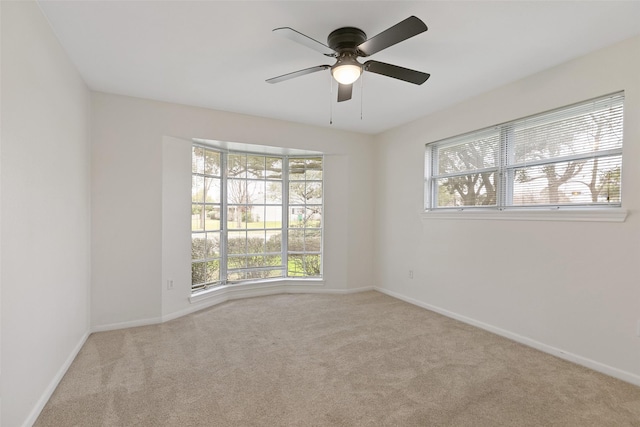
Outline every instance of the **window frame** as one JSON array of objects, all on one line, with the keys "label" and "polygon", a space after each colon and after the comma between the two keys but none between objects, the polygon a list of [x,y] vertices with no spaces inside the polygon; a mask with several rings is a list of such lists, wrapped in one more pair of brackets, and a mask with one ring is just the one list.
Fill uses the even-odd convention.
[{"label": "window frame", "polygon": [[[553,157],[542,160],[516,163],[511,157],[515,155],[513,132],[516,127],[521,126],[528,121],[537,122],[536,126],[576,116],[575,111],[600,103],[610,102],[614,105],[622,107],[620,129],[623,141],[624,101],[624,92],[621,91],[543,113],[537,114],[464,134],[428,143],[425,148],[424,205],[423,218],[443,218],[452,217],[476,219],[548,219],[602,221],[624,221],[627,212],[622,209],[622,164],[623,142],[617,149],[594,150],[578,154]],[[619,184],[620,200],[609,203],[589,203],[513,204],[513,200],[516,170],[526,167],[549,164],[559,164],[569,161],[611,158],[620,156],[620,180]],[[476,174],[490,172],[495,173],[495,205],[436,206],[439,189],[438,180],[443,178]],[[478,141],[482,135],[491,135],[499,138],[496,165],[486,168],[471,169],[449,173],[438,173],[439,150],[448,147]],[[547,212],[571,211],[571,214],[553,215],[539,215],[540,212]],[[466,212],[466,215],[450,215],[454,213]]]},{"label": "window frame", "polygon": [[[322,153],[312,152],[301,154],[295,153],[303,150],[290,150],[296,154],[286,154],[278,152],[275,148],[269,147],[242,145],[241,149],[233,147],[241,144],[230,143],[225,147],[209,144],[203,140],[193,139],[192,144],[192,164],[194,160],[194,149],[199,148],[218,153],[220,157],[220,207],[219,280],[200,284],[191,283],[191,295],[227,286],[234,286],[293,279],[298,280],[316,282],[323,279],[324,243],[324,167],[325,159]],[[264,227],[256,230],[261,231],[280,230],[281,242],[281,264],[270,269],[281,270],[283,275],[263,278],[248,278],[237,280],[233,280],[228,277],[228,259],[236,255],[229,253],[229,232],[238,230],[229,228],[228,219],[228,210],[230,205],[238,205],[230,202],[228,192],[228,183],[230,179],[237,179],[244,180],[247,185],[249,181],[261,181],[265,183],[264,201],[258,204],[265,208],[265,216],[267,206],[281,206],[281,228],[276,229],[267,227],[266,217],[262,219]],[[320,249],[313,254],[319,256],[319,275],[290,275],[288,243],[289,217],[290,204],[289,199],[289,163],[291,159],[313,159],[320,159],[321,173],[321,178],[315,181],[320,183],[321,193],[320,208]],[[243,178],[229,178],[227,168],[229,156],[240,155],[245,157],[245,162],[248,157],[256,156],[265,158],[265,169],[264,176],[259,179],[250,178],[248,174]],[[280,204],[268,203],[267,198],[267,183],[274,180],[268,178],[266,161],[267,157],[281,159],[282,169],[280,181],[282,187]],[[248,273],[268,268],[266,267],[247,267],[241,271]],[[264,151],[254,151],[246,150],[244,146],[264,148]],[[193,177],[204,175],[194,171],[192,165],[192,195],[193,193]],[[191,264],[203,261],[193,259],[193,251]],[[247,237],[250,231],[256,231],[246,227]],[[191,225],[192,244],[194,231]],[[269,255],[265,246],[264,256]],[[259,205],[247,202],[247,206]],[[206,229],[201,232],[206,236]],[[204,200],[203,206],[207,204]]]}]

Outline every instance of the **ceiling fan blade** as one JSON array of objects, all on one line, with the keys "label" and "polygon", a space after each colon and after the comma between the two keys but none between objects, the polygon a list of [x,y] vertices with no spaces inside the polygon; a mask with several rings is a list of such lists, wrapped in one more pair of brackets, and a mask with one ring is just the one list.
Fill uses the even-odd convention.
[{"label": "ceiling fan blade", "polygon": [[266,80],[266,82],[271,83],[276,83],[294,78],[301,76],[319,71],[325,70],[332,67],[328,65],[320,65],[318,66],[312,67],[305,69],[300,70],[279,76],[272,78]]},{"label": "ceiling fan blade", "polygon": [[337,101],[340,102],[346,101],[351,99],[352,97],[352,91],[353,85],[351,84],[346,85],[338,83],[338,97]]},{"label": "ceiling fan blade", "polygon": [[400,42],[410,38],[427,30],[426,24],[414,15],[406,19],[382,32],[359,45],[358,48],[362,56],[366,57],[378,52]]},{"label": "ceiling fan blade", "polygon": [[377,61],[369,60],[364,63],[363,65],[364,70],[374,73],[390,77],[412,83],[418,85],[420,85],[426,81],[430,76],[430,74],[394,65]]},{"label": "ceiling fan blade", "polygon": [[332,49],[324,44],[289,27],[283,27],[272,30],[276,33],[282,36],[301,44],[306,46],[323,54],[327,56],[336,56],[336,52]]}]

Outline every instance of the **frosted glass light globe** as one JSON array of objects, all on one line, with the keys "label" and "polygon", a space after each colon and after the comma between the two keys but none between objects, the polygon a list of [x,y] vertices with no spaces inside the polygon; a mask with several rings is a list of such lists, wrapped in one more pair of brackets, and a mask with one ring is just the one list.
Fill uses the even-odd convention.
[{"label": "frosted glass light globe", "polygon": [[339,83],[345,85],[351,84],[357,80],[360,76],[362,72],[361,67],[357,65],[345,64],[344,65],[340,65],[332,69],[332,74],[335,80]]}]

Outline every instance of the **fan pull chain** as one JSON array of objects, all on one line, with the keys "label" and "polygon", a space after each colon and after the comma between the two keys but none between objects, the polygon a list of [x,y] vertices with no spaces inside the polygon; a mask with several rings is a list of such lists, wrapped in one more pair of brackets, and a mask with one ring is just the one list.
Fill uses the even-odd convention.
[{"label": "fan pull chain", "polygon": [[360,118],[362,122],[363,116],[363,95],[364,77],[364,72],[363,72],[360,77],[361,88],[360,91],[361,99],[361,103],[360,108],[361,106]]},{"label": "fan pull chain", "polygon": [[330,120],[330,125],[334,124],[333,123],[332,116],[332,111],[333,87],[333,81],[331,73],[328,73],[329,77],[330,88],[329,95],[329,100]]}]

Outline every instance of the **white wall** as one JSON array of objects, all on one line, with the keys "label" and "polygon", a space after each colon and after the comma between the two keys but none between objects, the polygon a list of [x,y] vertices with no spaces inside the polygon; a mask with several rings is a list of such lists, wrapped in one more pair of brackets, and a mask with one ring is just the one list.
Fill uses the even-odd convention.
[{"label": "white wall", "polygon": [[[375,260],[377,285],[383,291],[482,326],[640,385],[640,338],[635,334],[640,316],[640,216],[640,38],[635,38],[500,88],[376,137],[377,183],[379,193],[375,218],[376,242]],[[421,220],[423,205],[424,147],[426,143],[625,89],[626,93],[623,178],[623,207],[630,212],[624,223],[475,220]],[[408,269],[414,269],[415,279],[408,279]]]},{"label": "white wall", "polygon": [[37,5],[32,2],[3,2],[2,7],[2,62],[1,66],[2,106],[1,212],[2,294],[1,310],[2,318],[2,414],[1,425],[8,426],[31,425],[89,332],[90,230],[90,189],[89,92],[57,41]]},{"label": "white wall", "polygon": [[[180,198],[180,181],[183,187],[189,178],[188,152],[191,137],[325,152],[325,192],[324,289],[343,291],[372,286],[373,208],[372,137],[346,132],[198,108],[94,92],[92,96],[93,191],[92,200],[93,226],[92,235],[92,324],[95,330],[161,321],[203,306],[190,304],[188,299],[190,282],[188,211],[182,217],[180,209],[188,208],[188,183],[184,195]],[[174,290],[166,290],[166,279],[174,279]]]}]

